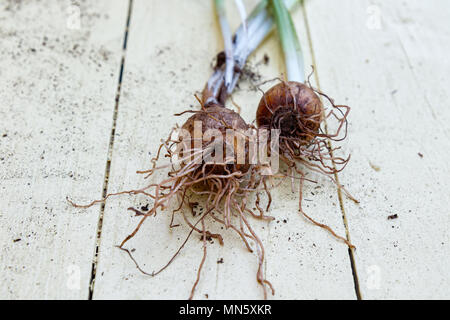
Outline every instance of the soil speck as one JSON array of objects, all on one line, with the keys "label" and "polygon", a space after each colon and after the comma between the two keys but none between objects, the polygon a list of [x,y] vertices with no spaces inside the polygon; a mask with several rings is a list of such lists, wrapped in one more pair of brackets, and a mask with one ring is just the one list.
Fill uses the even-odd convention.
[{"label": "soil speck", "polygon": [[380,167],[374,164],[369,161],[369,164],[371,168],[377,172],[378,172],[382,169]]}]

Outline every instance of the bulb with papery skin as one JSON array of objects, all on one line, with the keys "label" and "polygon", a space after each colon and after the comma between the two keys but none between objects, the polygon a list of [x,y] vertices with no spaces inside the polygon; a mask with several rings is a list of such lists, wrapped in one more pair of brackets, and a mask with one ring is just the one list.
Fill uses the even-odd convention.
[{"label": "bulb with papery skin", "polygon": [[282,82],[274,86],[266,92],[260,101],[256,115],[256,120],[258,128],[279,129],[281,137],[294,138],[306,143],[311,140],[318,134],[321,123],[323,119],[323,105],[316,93],[310,87],[298,82],[291,81],[289,82]]},{"label": "bulb with papery skin", "polygon": [[[227,148],[226,133],[227,129],[231,129],[233,133],[238,134],[238,132],[245,132],[249,127],[240,115],[232,110],[218,105],[213,105],[208,107],[203,111],[192,115],[181,128],[188,131],[192,139],[195,136],[195,122],[200,122],[202,130],[201,134],[203,139],[202,144],[203,150],[206,150],[213,142],[209,139],[204,139],[205,133],[209,130],[214,130],[221,135],[221,143],[223,143],[223,156],[225,157],[227,153],[226,146]],[[207,165],[205,169],[202,165],[198,170],[203,170],[218,174],[228,174],[232,172],[240,171],[244,173],[247,172],[250,167],[247,154],[248,145],[246,142],[243,150],[239,150],[236,139],[233,139],[233,145],[228,146],[233,149],[234,155],[234,162],[226,165],[220,164],[213,164]],[[245,152],[244,163],[238,163],[237,159],[238,155],[237,152]],[[193,139],[191,142],[191,148],[195,147]]]}]

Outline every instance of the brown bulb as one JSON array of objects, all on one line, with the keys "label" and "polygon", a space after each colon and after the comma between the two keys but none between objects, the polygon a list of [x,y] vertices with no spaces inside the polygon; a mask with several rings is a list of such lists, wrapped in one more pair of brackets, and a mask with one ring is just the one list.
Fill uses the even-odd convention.
[{"label": "brown bulb", "polygon": [[200,112],[196,113],[189,118],[182,127],[184,129],[192,133],[194,129],[194,122],[199,120],[202,124],[202,129],[203,133],[209,129],[216,129],[225,134],[227,128],[228,129],[246,130],[249,127],[239,114],[227,108],[217,105],[207,107],[204,112]]},{"label": "brown bulb", "polygon": [[304,141],[308,141],[314,138],[318,131],[323,118],[323,106],[317,94],[309,87],[301,83],[292,81],[287,83],[282,82],[274,86],[265,93],[260,102],[257,110],[256,119],[258,128],[275,129],[281,129],[280,135],[286,137],[298,138]]},{"label": "brown bulb", "polygon": [[[202,136],[208,130],[213,129],[218,130],[222,135],[223,141],[225,141],[227,129],[240,130],[244,133],[249,127],[239,114],[227,108],[216,105],[211,105],[204,110],[206,111],[196,113],[187,120],[182,127],[189,132],[192,138],[194,138],[194,123],[197,121],[201,122],[202,126]],[[218,174],[227,174],[238,171],[245,172],[250,168],[249,163],[247,155],[246,155],[244,164],[238,164],[236,160],[238,156],[235,154],[235,163],[224,166],[222,165],[207,165],[207,167],[213,168],[211,172]],[[202,145],[203,149],[207,148],[211,141],[203,141]],[[223,155],[226,156],[226,147],[224,143]],[[234,147],[235,153],[237,149],[235,140]],[[193,149],[194,143],[192,140],[191,146]],[[245,146],[247,152],[248,146],[246,143]]]}]

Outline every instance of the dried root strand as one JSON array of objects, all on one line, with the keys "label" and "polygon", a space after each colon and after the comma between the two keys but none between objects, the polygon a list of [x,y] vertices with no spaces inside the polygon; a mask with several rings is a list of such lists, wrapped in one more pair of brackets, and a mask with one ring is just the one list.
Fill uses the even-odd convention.
[{"label": "dried root strand", "polygon": [[[302,178],[300,179],[299,198],[299,212],[307,219],[315,225],[326,230],[330,233],[336,238],[342,241],[347,244],[347,246],[351,249],[355,249],[355,246],[352,244],[346,239],[336,234],[328,225],[320,223],[316,221],[308,215],[306,213],[303,209],[302,207],[303,193],[303,189],[304,181]],[[301,173],[301,177],[303,177],[304,175],[305,174]]]},{"label": "dried root strand", "polygon": [[[302,192],[305,179],[305,175],[297,166],[302,165],[312,171],[326,176],[337,186],[338,190],[343,190],[345,195],[354,201],[359,202],[337,181],[337,173],[341,172],[347,165],[350,159],[350,155],[346,158],[335,156],[335,151],[340,148],[331,148],[331,141],[342,141],[347,137],[348,125],[347,119],[351,108],[344,105],[336,105],[330,97],[312,87],[309,81],[311,74],[308,78],[307,85],[295,82],[289,82],[279,79],[279,83],[263,94],[257,112],[257,121],[258,127],[268,129],[280,129],[279,157],[289,167],[286,176],[291,178],[292,191],[294,188],[295,174],[300,176],[299,212],[310,222],[326,230],[336,238],[346,243],[351,249],[355,247],[346,239],[338,235],[328,226],[312,219],[302,208]],[[337,121],[336,130],[330,133],[325,120]],[[323,98],[331,105],[330,110],[327,111],[319,97]]]},{"label": "dried root strand", "polygon": [[195,282],[191,290],[191,294],[190,295],[189,300],[192,300],[195,292],[195,290],[199,282],[200,278],[201,271],[203,266],[206,259],[207,253],[207,248],[206,235],[205,224],[204,219],[201,219],[202,223],[202,232],[203,238],[202,236],[203,242],[203,254],[202,259],[199,266],[197,273],[197,277]]},{"label": "dried root strand", "polygon": [[[222,235],[213,233],[206,229],[206,219],[210,218],[221,224],[227,229],[231,229],[239,235],[248,251],[254,252],[248,240],[254,241],[258,258],[257,282],[263,287],[264,298],[267,298],[267,289],[274,293],[272,285],[263,277],[264,253],[263,244],[252,228],[246,216],[264,220],[273,220],[264,213],[269,209],[272,199],[269,191],[276,186],[267,184],[267,178],[261,175],[261,169],[258,165],[238,166],[231,167],[226,164],[208,164],[198,160],[214,150],[212,143],[208,145],[203,144],[201,149],[194,149],[192,141],[172,140],[173,128],[169,137],[161,142],[155,157],[151,159],[151,169],[136,172],[145,175],[145,179],[150,178],[157,171],[166,168],[170,168],[166,178],[157,183],[150,183],[139,189],[107,194],[103,199],[93,201],[85,205],[80,205],[68,200],[74,207],[87,208],[99,203],[103,203],[111,197],[122,195],[143,195],[153,200],[151,208],[145,212],[132,208],[127,208],[141,218],[137,225],[131,233],[123,239],[118,248],[127,253],[140,272],[149,276],[156,276],[170,266],[189,240],[194,232],[202,235],[203,255],[197,273],[196,279],[189,298],[192,299],[200,280],[201,272],[207,257],[207,239],[211,237],[217,239],[222,246],[223,242]],[[190,230],[185,240],[167,263],[159,269],[150,273],[141,268],[131,251],[124,247],[139,231],[148,217],[156,215],[159,210],[165,210],[173,200],[178,200],[178,205],[172,212],[170,227],[174,227],[174,214],[180,214]],[[231,128],[229,114],[222,118],[216,110],[209,107],[197,111],[189,110],[182,113],[192,113],[205,121],[212,121],[222,128]],[[188,198],[190,194],[199,196],[206,197],[206,210],[196,222],[191,222],[186,213],[191,212],[194,217],[193,209]],[[190,156],[181,157],[182,163],[179,158],[175,162],[175,155],[178,155],[177,150],[181,143],[192,147],[183,151]],[[249,206],[250,195],[257,193],[257,215]],[[259,192],[265,192],[268,198],[267,208],[263,209],[259,204],[260,199]],[[159,160],[163,157],[169,158],[170,163],[165,165],[158,165]]]}]

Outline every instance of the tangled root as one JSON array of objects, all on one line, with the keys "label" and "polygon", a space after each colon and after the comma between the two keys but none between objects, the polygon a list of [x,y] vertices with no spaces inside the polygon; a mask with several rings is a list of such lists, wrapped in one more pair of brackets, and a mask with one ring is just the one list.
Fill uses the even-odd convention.
[{"label": "tangled root", "polygon": [[[312,87],[308,77],[307,86],[301,83],[287,82],[278,78],[280,83],[264,93],[257,111],[257,123],[260,128],[273,129],[278,129],[280,133],[279,154],[281,161],[287,165],[288,171],[286,175],[291,178],[292,188],[294,190],[294,180],[298,176],[300,180],[299,197],[299,211],[307,220],[331,233],[334,237],[346,243],[351,249],[355,248],[348,240],[338,235],[328,226],[312,219],[302,208],[303,189],[305,174],[300,167],[305,167],[312,171],[326,176],[337,186],[338,190],[343,190],[346,196],[355,202],[360,203],[337,181],[337,174],[345,168],[350,159],[350,155],[346,158],[335,155],[335,151],[341,148],[331,148],[331,141],[341,141],[346,138],[348,123],[347,118],[351,108],[345,105],[335,105],[333,100],[325,94]],[[337,121],[335,132],[329,133],[325,120]],[[332,107],[328,110],[324,108],[319,96],[325,99]]]},{"label": "tangled root", "polygon": [[[262,169],[259,165],[235,166],[231,167],[227,164],[210,164],[200,160],[215,149],[214,141],[199,148],[184,149],[182,155],[189,155],[180,159],[178,149],[182,144],[184,147],[193,145],[192,141],[172,138],[174,131],[178,128],[174,128],[167,139],[160,144],[157,154],[151,161],[152,165],[149,170],[137,171],[146,179],[150,178],[156,171],[168,168],[169,172],[164,180],[158,183],[151,183],[140,189],[130,190],[108,194],[103,199],[93,201],[86,205],[80,205],[68,200],[76,208],[87,208],[99,203],[103,203],[112,196],[141,194],[152,199],[153,204],[146,213],[133,208],[128,208],[141,218],[136,227],[117,247],[127,253],[139,271],[148,276],[156,276],[170,265],[183,248],[193,233],[199,233],[203,242],[203,256],[198,269],[196,279],[189,298],[193,298],[207,254],[207,238],[211,237],[217,239],[223,245],[222,235],[213,233],[207,230],[206,218],[211,219],[234,231],[242,240],[249,252],[254,252],[249,240],[254,242],[258,259],[257,281],[263,289],[264,299],[266,299],[268,290],[274,295],[274,290],[270,282],[264,278],[263,269],[265,254],[263,244],[249,222],[248,217],[269,221],[274,218],[265,214],[271,203],[270,190],[275,187],[271,178],[260,174]],[[190,232],[182,244],[166,265],[156,271],[147,272],[142,269],[129,250],[123,246],[136,235],[147,218],[156,215],[159,210],[164,211],[174,199],[178,202],[178,207],[172,211],[170,227],[174,227],[173,223],[175,214],[181,214],[185,222],[190,228]],[[195,195],[203,197],[206,211],[195,222],[191,221],[193,214],[188,216],[187,212],[193,212],[192,204],[189,200],[189,195]],[[191,110],[178,114],[191,113],[202,118],[209,117],[218,123],[229,126],[227,118],[223,118],[210,108],[203,109],[197,111]],[[260,205],[260,193],[264,193],[270,198],[267,206],[264,210]],[[251,194],[256,194],[256,204],[257,212],[252,211],[250,198]],[[158,162],[163,155],[171,160],[167,165],[158,166]]]}]

